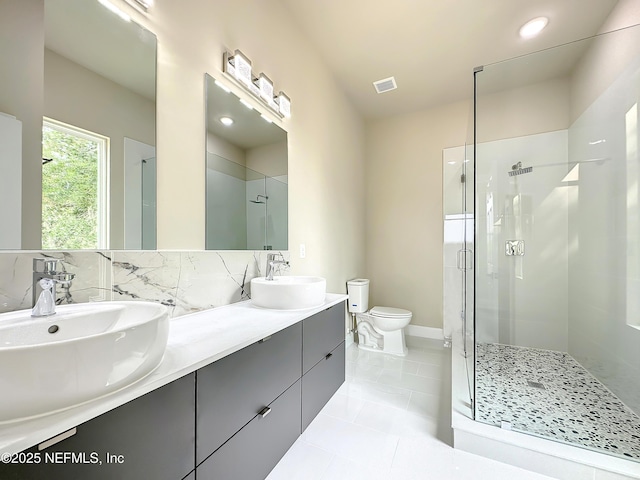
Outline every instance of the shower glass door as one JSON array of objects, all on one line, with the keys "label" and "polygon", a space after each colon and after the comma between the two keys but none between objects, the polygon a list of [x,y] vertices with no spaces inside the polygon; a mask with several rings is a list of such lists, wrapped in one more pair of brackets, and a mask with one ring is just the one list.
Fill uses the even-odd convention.
[{"label": "shower glass door", "polygon": [[474,359],[473,334],[473,170],[470,147],[460,146],[443,150],[443,164],[444,246],[444,317],[443,328],[446,343],[455,345],[454,354],[463,356],[466,381],[464,387],[456,385],[456,396],[460,402],[460,406],[466,406],[462,411],[468,416],[473,416],[473,367]]},{"label": "shower glass door", "polygon": [[487,66],[475,74],[475,196],[476,200],[475,245],[475,417],[477,421],[640,462],[640,294],[640,168],[638,154],[638,103],[640,92],[640,27],[633,27]]}]

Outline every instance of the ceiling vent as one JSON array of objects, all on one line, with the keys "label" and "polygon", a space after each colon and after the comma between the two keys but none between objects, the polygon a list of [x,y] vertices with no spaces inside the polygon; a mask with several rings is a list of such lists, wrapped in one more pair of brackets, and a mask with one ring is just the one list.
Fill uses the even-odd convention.
[{"label": "ceiling vent", "polygon": [[384,93],[398,88],[394,77],[390,77],[378,81],[372,82],[378,94]]}]

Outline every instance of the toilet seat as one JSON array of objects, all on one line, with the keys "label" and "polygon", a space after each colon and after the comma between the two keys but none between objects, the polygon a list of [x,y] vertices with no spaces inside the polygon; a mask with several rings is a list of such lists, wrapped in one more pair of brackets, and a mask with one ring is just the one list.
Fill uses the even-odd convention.
[{"label": "toilet seat", "polygon": [[411,316],[413,312],[403,309],[390,307],[376,306],[370,310],[369,314],[376,317],[397,318],[406,318]]}]

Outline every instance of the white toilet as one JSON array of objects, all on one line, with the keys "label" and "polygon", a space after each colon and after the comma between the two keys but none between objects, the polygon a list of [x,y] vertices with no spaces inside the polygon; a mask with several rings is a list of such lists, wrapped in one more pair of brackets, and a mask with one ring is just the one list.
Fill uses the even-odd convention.
[{"label": "white toilet", "polygon": [[387,353],[400,356],[406,356],[407,350],[404,335],[404,328],[411,322],[412,312],[403,309],[388,307],[377,306],[368,311],[369,279],[355,279],[347,282],[349,298],[349,312],[356,315],[358,340],[358,347],[364,350]]}]

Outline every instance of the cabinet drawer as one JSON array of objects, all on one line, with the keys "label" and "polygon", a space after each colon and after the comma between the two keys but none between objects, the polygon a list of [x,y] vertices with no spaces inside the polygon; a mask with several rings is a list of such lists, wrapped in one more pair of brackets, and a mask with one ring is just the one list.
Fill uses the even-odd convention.
[{"label": "cabinet drawer", "polygon": [[[181,479],[194,469],[195,431],[194,415],[195,403],[195,374],[190,374],[78,426],[75,434],[40,452],[36,446],[27,452],[39,455],[42,460],[40,464],[0,465],[0,477],[4,480],[39,480],[62,479],[69,480],[158,479],[174,480]],[[66,455],[75,455],[73,460]]]},{"label": "cabinet drawer", "polygon": [[298,323],[262,341],[258,342],[197,371],[196,450],[196,462],[198,465],[259,413],[264,407],[268,405],[301,377],[301,357],[302,325]]},{"label": "cabinet drawer", "polygon": [[270,405],[271,410],[265,417],[257,416],[203,463],[197,469],[197,480],[263,480],[278,462],[300,434],[301,404],[300,398],[301,394],[300,380],[299,380]]},{"label": "cabinet drawer", "polygon": [[321,361],[302,377],[302,428],[304,431],[307,427],[342,384],[345,379],[345,344],[344,341]]},{"label": "cabinet drawer", "polygon": [[345,340],[346,333],[345,324],[344,302],[341,303],[308,318],[303,321],[303,373],[306,373],[312,367],[320,361],[339,344]]}]

